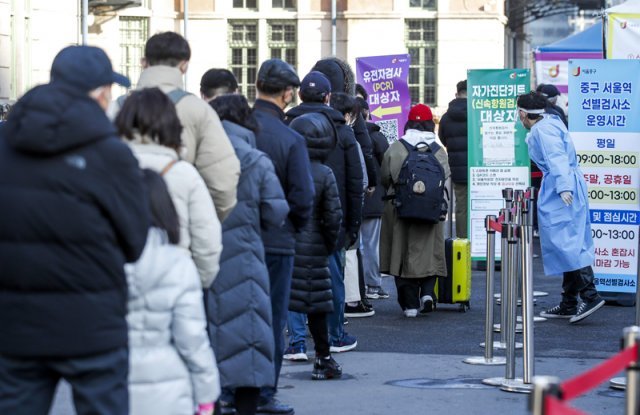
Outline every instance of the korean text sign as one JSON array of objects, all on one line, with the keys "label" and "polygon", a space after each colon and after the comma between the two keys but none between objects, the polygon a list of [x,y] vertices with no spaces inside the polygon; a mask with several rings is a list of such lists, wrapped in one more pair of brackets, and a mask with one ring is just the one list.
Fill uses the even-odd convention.
[{"label": "korean text sign", "polygon": [[356,66],[357,82],[363,86],[369,95],[368,100],[372,121],[381,127],[381,131],[389,141],[396,140],[403,135],[404,127],[410,110],[411,100],[407,82],[410,62],[410,55],[406,54],[356,58]]},{"label": "korean text sign", "polygon": [[502,188],[526,189],[530,182],[530,164],[525,140],[526,130],[518,121],[516,101],[519,95],[529,92],[530,78],[529,69],[508,69],[506,70],[468,70],[468,98],[467,102],[468,116],[468,162],[469,170],[468,189],[469,235],[471,239],[472,258],[476,260],[486,258],[486,233],[484,223],[486,215],[497,215],[504,206],[502,195]]},{"label": "korean text sign", "polygon": [[588,192],[595,252],[594,271],[596,275],[595,285],[599,291],[635,293],[638,258],[638,231],[640,204],[638,190],[640,183],[640,95],[640,60],[570,60],[569,98],[572,103],[569,108],[570,130],[576,149],[581,169],[588,187]]}]

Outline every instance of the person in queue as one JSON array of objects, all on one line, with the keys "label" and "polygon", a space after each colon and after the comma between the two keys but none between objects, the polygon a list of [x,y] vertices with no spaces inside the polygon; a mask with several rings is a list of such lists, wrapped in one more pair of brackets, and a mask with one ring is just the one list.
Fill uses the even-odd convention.
[{"label": "person in queue", "polygon": [[[539,314],[547,318],[568,318],[570,323],[576,323],[591,315],[605,304],[595,288],[592,265],[595,257],[590,225],[587,187],[578,163],[573,142],[566,127],[558,116],[546,113],[547,100],[541,93],[533,92],[520,96],[517,101],[519,118],[523,125],[530,131],[526,139],[530,159],[544,172],[538,199],[538,217],[540,240],[545,275],[563,274],[563,290],[561,303]],[[578,303],[578,296],[582,301]]]}]

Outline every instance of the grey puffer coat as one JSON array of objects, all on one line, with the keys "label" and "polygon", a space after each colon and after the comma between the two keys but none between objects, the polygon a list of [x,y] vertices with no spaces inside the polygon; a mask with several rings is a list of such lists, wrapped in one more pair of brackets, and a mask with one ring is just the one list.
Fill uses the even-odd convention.
[{"label": "grey puffer coat", "polygon": [[205,315],[202,298],[202,291],[197,270],[188,253],[178,247],[168,244],[165,233],[157,228],[151,228],[148,234],[147,243],[139,261],[125,266],[128,281],[129,295],[127,322],[129,327],[130,369],[129,378],[130,407],[132,415],[161,414],[174,415],[193,414],[197,405],[215,401],[220,393],[219,379],[214,356],[207,336]]},{"label": "grey puffer coat", "polygon": [[223,248],[218,276],[208,291],[207,308],[211,343],[216,353],[222,386],[226,388],[274,386],[275,381],[274,360],[274,341],[272,327],[269,274],[265,263],[265,252],[261,236],[262,229],[281,227],[290,211],[271,160],[266,155],[249,144],[255,142],[252,131],[224,120],[223,126],[231,141],[241,165],[241,172],[237,194],[237,205],[223,224]]},{"label": "grey puffer coat", "polygon": [[333,311],[331,276],[329,270],[329,255],[335,251],[342,218],[342,211],[336,181],[332,171],[329,167],[322,164],[336,145],[337,134],[331,121],[324,113],[311,113],[296,117],[289,126],[303,135],[307,143],[315,189],[314,208],[312,218],[296,235],[296,251],[292,281],[289,310],[302,313],[328,313]]}]

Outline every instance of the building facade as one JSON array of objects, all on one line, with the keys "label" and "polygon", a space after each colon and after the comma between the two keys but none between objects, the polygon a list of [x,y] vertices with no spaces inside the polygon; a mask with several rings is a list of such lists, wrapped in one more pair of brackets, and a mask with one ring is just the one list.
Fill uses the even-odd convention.
[{"label": "building facade", "polygon": [[[496,0],[336,0],[336,39],[332,37],[331,0],[189,0],[186,26],[182,0],[140,0],[140,6],[107,12],[96,10],[90,15],[88,43],[105,48],[117,69],[128,75],[135,84],[139,75],[145,40],[154,33],[170,30],[186,33],[192,48],[192,58],[186,80],[187,89],[197,93],[201,73],[212,67],[230,68],[237,76],[243,92],[251,99],[255,96],[254,83],[258,67],[263,60],[273,57],[282,58],[295,66],[301,75],[307,73],[317,60],[330,55],[335,41],[336,55],[354,66],[357,57],[404,53],[411,53],[412,59],[409,81],[413,101],[427,103],[444,109],[455,93],[455,84],[466,77],[466,70],[477,68],[503,68],[505,61],[505,29],[504,2]],[[77,0],[0,0],[0,100],[14,100],[35,84],[46,82],[51,61],[60,48],[80,41],[80,12]]]}]

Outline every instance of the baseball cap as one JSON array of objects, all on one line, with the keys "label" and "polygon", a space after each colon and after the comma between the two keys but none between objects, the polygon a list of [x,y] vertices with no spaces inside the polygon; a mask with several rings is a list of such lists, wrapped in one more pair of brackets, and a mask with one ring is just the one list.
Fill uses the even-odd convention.
[{"label": "baseball cap", "polygon": [[536,90],[544,95],[548,98],[552,98],[557,96],[561,94],[560,93],[556,86],[551,84],[541,84]]},{"label": "baseball cap", "polygon": [[361,107],[359,108],[369,110],[370,108],[368,103],[364,98],[360,97],[356,97],[356,103]]},{"label": "baseball cap", "polygon": [[433,115],[431,109],[427,105],[421,104],[417,104],[410,109],[408,120],[413,121],[428,121],[433,120]]},{"label": "baseball cap", "polygon": [[83,91],[87,92],[99,87],[116,83],[128,88],[131,84],[127,77],[113,71],[112,64],[105,52],[100,48],[89,46],[70,46],[61,50],[54,59],[51,69],[51,81],[57,83],[63,83]]},{"label": "baseball cap", "polygon": [[302,81],[300,86],[300,90],[306,94],[311,95],[324,97],[332,91],[331,84],[329,80],[323,73],[316,71],[312,71],[304,77]]},{"label": "baseball cap", "polygon": [[300,80],[295,70],[292,66],[280,59],[275,58],[273,59],[269,59],[262,63],[258,72],[257,79],[260,82],[284,89],[290,86],[297,87],[300,85]]}]

